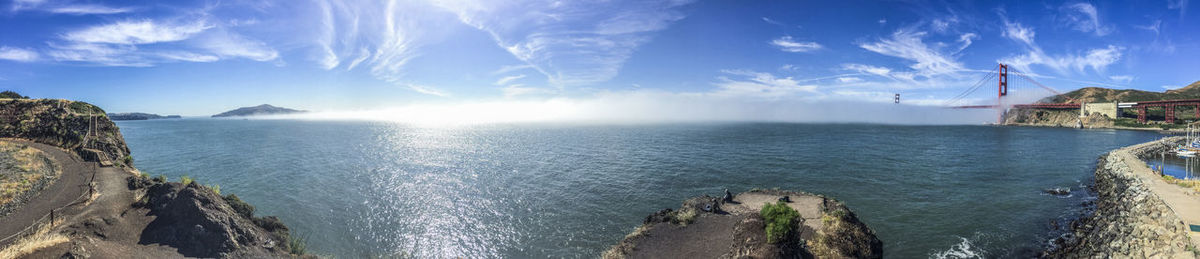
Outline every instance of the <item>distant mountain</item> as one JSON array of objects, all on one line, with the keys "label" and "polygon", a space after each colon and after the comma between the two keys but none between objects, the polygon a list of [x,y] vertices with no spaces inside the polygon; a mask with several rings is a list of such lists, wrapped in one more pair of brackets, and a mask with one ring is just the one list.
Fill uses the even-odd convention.
[{"label": "distant mountain", "polygon": [[1076,100],[1074,103],[1083,102],[1091,103],[1100,102],[1132,102],[1182,99],[1200,99],[1200,80],[1182,88],[1160,92],[1126,89],[1112,89],[1096,87],[1088,87],[1069,92],[1059,96],[1049,97],[1038,101],[1044,103],[1063,103],[1070,101],[1062,96],[1068,96]]},{"label": "distant mountain", "polygon": [[168,119],[181,118],[181,115],[171,115],[163,116],[155,114],[132,112],[128,113],[108,113],[107,115],[110,119],[115,121],[124,120],[138,120],[161,119]]},{"label": "distant mountain", "polygon": [[273,106],[268,104],[264,104],[257,106],[240,108],[214,115],[211,117],[233,117],[246,116],[269,115],[295,114],[296,113],[305,113],[308,111],[301,110],[297,110]]}]

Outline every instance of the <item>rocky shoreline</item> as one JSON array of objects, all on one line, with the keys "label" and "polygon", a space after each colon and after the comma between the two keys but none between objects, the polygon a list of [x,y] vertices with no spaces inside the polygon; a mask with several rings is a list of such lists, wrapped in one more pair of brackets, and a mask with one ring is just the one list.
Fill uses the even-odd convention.
[{"label": "rocky shoreline", "polygon": [[[873,231],[842,203],[824,196],[801,192],[774,190],[753,190],[739,194],[722,197],[700,196],[685,200],[679,209],[665,209],[649,215],[639,227],[603,254],[603,258],[876,258],[882,257],[882,244]],[[763,206],[771,204],[784,204],[798,212],[797,223],[781,241],[769,242],[765,229],[771,220],[759,213]]]},{"label": "rocky shoreline", "polygon": [[1042,257],[1065,258],[1133,257],[1146,258],[1186,258],[1197,257],[1189,239],[1187,229],[1175,212],[1156,194],[1147,187],[1148,183],[1134,173],[1134,166],[1146,167],[1139,161],[1127,161],[1151,156],[1166,150],[1181,142],[1183,137],[1173,137],[1162,140],[1140,144],[1115,150],[1100,157],[1095,172],[1095,184],[1092,188],[1097,195],[1095,210],[1092,214],[1071,223],[1071,233],[1053,241],[1057,248],[1044,253]]}]

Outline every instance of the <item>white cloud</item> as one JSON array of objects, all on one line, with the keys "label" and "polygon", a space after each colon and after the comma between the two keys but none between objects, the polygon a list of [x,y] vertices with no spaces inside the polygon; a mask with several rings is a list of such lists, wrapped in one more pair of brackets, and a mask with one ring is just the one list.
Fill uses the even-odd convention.
[{"label": "white cloud", "polygon": [[1179,9],[1180,15],[1182,17],[1186,15],[1186,11],[1188,8],[1189,0],[1168,0],[1168,9]]},{"label": "white cloud", "polygon": [[493,84],[497,85],[506,85],[511,82],[525,77],[527,76],[525,74],[521,74],[519,75],[511,76],[507,76],[502,78],[498,80]]},{"label": "white cloud", "polygon": [[18,48],[6,46],[0,46],[0,60],[7,60],[23,62],[29,62],[37,60],[39,55],[35,51],[27,49],[22,48]]},{"label": "white cloud", "polygon": [[1074,29],[1083,32],[1091,32],[1098,36],[1104,36],[1110,33],[1112,29],[1108,26],[1102,25],[1100,18],[1095,7],[1089,3],[1076,3],[1062,6],[1064,15],[1063,16],[1066,21]]},{"label": "white cloud", "polygon": [[739,70],[724,70],[723,73],[744,77],[739,79],[731,79],[725,76],[718,77],[719,81],[716,83],[718,89],[708,94],[716,96],[731,97],[737,96],[742,97],[776,98],[794,96],[801,93],[814,94],[819,94],[815,85],[802,85],[796,80],[790,77],[780,78],[768,73]]},{"label": "white cloud", "polygon": [[149,20],[128,20],[92,26],[70,31],[60,35],[61,41],[47,43],[52,50],[45,51],[47,55],[58,61],[90,63],[109,66],[134,66],[141,67],[170,62],[214,62],[224,58],[245,58],[257,61],[270,61],[278,59],[279,53],[265,43],[245,37],[219,25],[210,24],[203,19],[188,22],[166,23]]},{"label": "white cloud", "polygon": [[879,19],[878,22],[881,25],[886,24],[888,21],[885,19]]},{"label": "white cloud", "polygon": [[166,25],[147,20],[139,21],[124,21],[103,25],[90,27],[85,29],[68,32],[62,36],[63,39],[76,42],[85,43],[135,44],[146,44],[164,42],[171,42],[183,40],[213,27],[202,21],[179,25]]},{"label": "white cloud", "polygon": [[1183,85],[1162,85],[1161,88],[1168,90],[1172,90],[1179,89],[1183,87]]},{"label": "white cloud", "polygon": [[278,52],[261,41],[246,38],[237,34],[221,31],[223,32],[215,32],[211,35],[200,41],[200,47],[205,49],[221,57],[238,58],[245,58],[257,61],[269,61],[276,60],[279,56]]},{"label": "white cloud", "polygon": [[1114,76],[1109,76],[1110,79],[1115,82],[1122,83],[1130,83],[1134,78],[1133,76],[1127,75],[1112,75]]},{"label": "white cloud", "polygon": [[840,83],[854,83],[863,81],[863,79],[856,77],[838,77],[837,80]]},{"label": "white cloud", "polygon": [[13,0],[11,6],[11,11],[15,12],[27,9],[31,9],[41,5],[47,1],[44,0]]},{"label": "white cloud", "polygon": [[823,48],[821,47],[823,46],[815,42],[800,42],[794,41],[792,37],[788,36],[784,36],[779,38],[778,38],[771,41],[770,44],[776,46],[781,50],[787,52],[791,52],[795,53],[802,52],[809,52]]},{"label": "white cloud", "polygon": [[973,33],[965,33],[960,35],[958,42],[961,43],[960,47],[954,52],[956,53],[960,52],[964,50],[972,44],[974,39],[978,39],[979,37],[977,34]]},{"label": "white cloud", "polygon": [[1024,54],[1002,58],[998,62],[1011,65],[1018,70],[1028,73],[1034,73],[1030,65],[1043,65],[1054,69],[1061,74],[1065,74],[1071,71],[1078,73],[1084,73],[1086,68],[1102,74],[1109,65],[1116,63],[1121,57],[1123,48],[1115,45],[1108,45],[1107,47],[1088,50],[1084,55],[1071,54],[1057,55],[1050,55],[1034,42],[1034,30],[1017,23],[1010,22],[1006,20],[1004,36],[1023,44],[1028,52]]},{"label": "white cloud", "polygon": [[778,21],[771,19],[767,17],[761,17],[762,20],[767,23],[775,25],[786,25]]},{"label": "white cloud", "polygon": [[861,73],[871,74],[886,77],[891,77],[891,69],[885,67],[881,67],[861,64],[843,64],[843,69],[848,70],[855,71]]},{"label": "white cloud", "polygon": [[914,32],[903,30],[897,30],[890,39],[882,39],[877,42],[859,44],[861,48],[884,55],[906,59],[915,62],[909,67],[915,70],[920,76],[928,76],[954,73],[966,70],[961,63],[957,62],[953,57],[942,53],[937,49],[931,47],[925,44],[922,39],[927,34],[924,32]]},{"label": "white cloud", "polygon": [[127,7],[117,8],[91,4],[85,4],[83,5],[71,5],[56,7],[49,9],[48,12],[59,14],[80,15],[103,14],[114,14],[125,13],[133,11],[135,9]]},{"label": "white cloud", "polygon": [[934,31],[939,32],[947,32],[951,27],[959,22],[957,16],[948,16],[950,17],[936,19],[932,21],[930,25]]},{"label": "white cloud", "polygon": [[522,2],[512,1],[443,1],[436,4],[456,14],[461,22],[489,33],[499,46],[548,77],[551,83],[557,85],[575,85],[606,81],[616,76],[620,68],[638,47],[649,41],[652,33],[665,29],[668,25],[685,17],[678,9],[692,1],[670,0],[624,2],[596,1],[559,1],[543,0]]},{"label": "white cloud", "polygon": [[449,97],[450,95],[437,89],[430,87],[413,84],[407,84],[408,88],[419,93],[441,97]]},{"label": "white cloud", "polygon": [[542,89],[530,87],[526,87],[520,84],[513,84],[502,88],[502,93],[505,98],[510,98],[524,95],[528,95],[537,93],[546,92]]},{"label": "white cloud", "polygon": [[1162,20],[1155,20],[1153,23],[1148,25],[1144,26],[1133,25],[1133,27],[1144,30],[1153,31],[1156,36],[1160,34]]}]

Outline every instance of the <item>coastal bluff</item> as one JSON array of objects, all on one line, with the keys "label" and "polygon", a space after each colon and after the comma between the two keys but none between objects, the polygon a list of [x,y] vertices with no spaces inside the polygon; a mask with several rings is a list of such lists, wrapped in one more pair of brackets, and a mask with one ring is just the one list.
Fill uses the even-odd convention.
[{"label": "coastal bluff", "polygon": [[[881,258],[883,245],[872,230],[841,202],[824,196],[801,192],[776,190],[760,190],[756,189],[724,198],[705,195],[688,199],[677,209],[665,209],[647,216],[642,224],[603,254],[602,258]],[[779,222],[771,211],[762,208],[784,204],[795,212],[794,224],[783,234],[771,240],[768,229]]]},{"label": "coastal bluff", "polygon": [[103,110],[93,105],[83,102],[55,99],[0,99],[0,137],[25,139],[58,147],[72,151],[87,161],[100,163],[104,165],[131,165],[132,160],[127,158],[130,152],[116,125],[108,118]]},{"label": "coastal bluff", "polygon": [[[1189,258],[1199,257],[1191,240],[1184,220],[1180,218],[1182,207],[1173,207],[1169,204],[1176,201],[1164,199],[1165,195],[1174,195],[1166,192],[1180,191],[1166,184],[1139,159],[1154,157],[1182,142],[1183,137],[1172,137],[1160,140],[1118,149],[1103,155],[1099,159],[1095,173],[1095,184],[1093,188],[1097,195],[1095,212],[1091,215],[1077,220],[1071,224],[1071,233],[1054,241],[1058,248],[1047,252],[1043,257],[1060,258]],[[1188,199],[1200,199],[1198,196],[1182,197],[1185,203]]]},{"label": "coastal bluff", "polygon": [[292,235],[290,229],[277,217],[255,215],[254,207],[232,194],[221,195],[218,185],[204,185],[186,177],[172,183],[164,176],[152,177],[133,168],[132,158],[118,127],[99,107],[83,102],[65,100],[0,98],[0,137],[16,146],[36,148],[38,158],[52,165],[57,175],[52,184],[31,190],[29,196],[0,204],[7,214],[0,217],[0,258],[311,258],[316,256],[307,254],[303,240]]}]

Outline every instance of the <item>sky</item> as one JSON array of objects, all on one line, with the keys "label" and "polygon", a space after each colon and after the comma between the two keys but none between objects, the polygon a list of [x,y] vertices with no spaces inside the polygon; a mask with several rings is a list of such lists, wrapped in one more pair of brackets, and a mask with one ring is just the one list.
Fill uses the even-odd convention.
[{"label": "sky", "polygon": [[[973,2],[897,1],[489,1],[485,0],[341,1],[108,1],[14,0],[0,3],[0,87],[34,97],[74,99],[95,103],[110,112],[144,112],[201,116],[263,103],[322,112],[328,116],[436,120],[440,117],[493,121],[577,118],[665,118],[821,121],[836,120],[812,114],[832,114],[882,122],[934,121],[950,115],[939,106],[995,103],[995,83],[958,99],[1003,63],[1045,85],[1063,92],[1087,86],[1164,91],[1200,80],[1195,68],[1200,66],[1200,11],[1186,0],[1101,2],[1073,1],[995,1]],[[1012,90],[1015,103],[1033,101],[1052,92],[1027,87]],[[978,122],[981,112],[969,113],[962,120]],[[892,102],[895,94],[902,94],[902,109]]]}]

